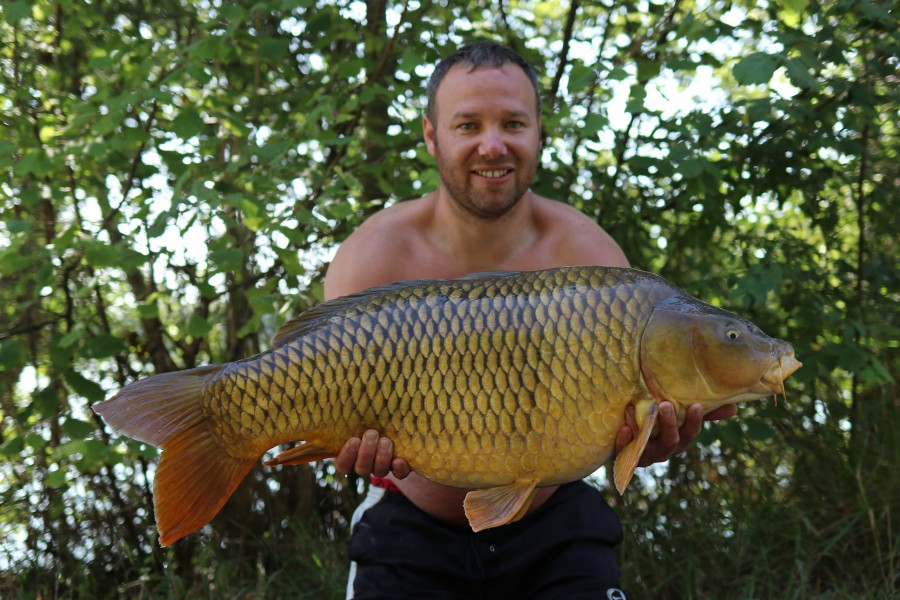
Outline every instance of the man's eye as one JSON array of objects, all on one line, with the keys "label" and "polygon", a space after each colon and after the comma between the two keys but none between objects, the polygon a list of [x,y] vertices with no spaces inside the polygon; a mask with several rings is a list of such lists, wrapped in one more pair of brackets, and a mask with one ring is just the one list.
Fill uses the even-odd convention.
[{"label": "man's eye", "polygon": [[460,123],[462,124],[458,125],[458,129],[466,131],[474,130],[476,126],[475,125],[474,123]]},{"label": "man's eye", "polygon": [[524,123],[523,123],[519,121],[510,121],[508,122],[507,123],[507,128],[514,129],[516,129],[524,127]]}]

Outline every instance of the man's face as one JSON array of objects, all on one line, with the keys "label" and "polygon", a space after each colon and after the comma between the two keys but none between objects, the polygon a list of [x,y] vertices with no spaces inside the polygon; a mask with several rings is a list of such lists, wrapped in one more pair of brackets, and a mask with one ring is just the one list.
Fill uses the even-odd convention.
[{"label": "man's face", "polygon": [[428,150],[436,159],[443,189],[460,208],[480,218],[495,219],[507,213],[528,189],[538,166],[540,147],[540,120],[534,92],[528,77],[517,65],[507,64],[499,68],[484,68],[469,72],[470,65],[460,64],[450,69],[438,88],[435,97],[435,123],[426,116],[423,120],[425,138]]}]

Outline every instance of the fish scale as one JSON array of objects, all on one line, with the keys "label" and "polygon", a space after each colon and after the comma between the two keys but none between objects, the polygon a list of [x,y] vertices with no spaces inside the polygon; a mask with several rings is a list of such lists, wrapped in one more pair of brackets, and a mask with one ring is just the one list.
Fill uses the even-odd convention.
[{"label": "fish scale", "polygon": [[[723,404],[783,392],[783,379],[800,366],[788,344],[768,337],[749,322],[694,299],[660,277],[636,270],[607,267],[571,267],[534,272],[479,274],[456,280],[399,282],[326,303],[287,323],[278,333],[272,350],[245,360],[155,376],[135,382],[94,408],[113,428],[163,449],[154,492],[160,543],[166,545],[200,528],[214,516],[252,466],[274,445],[302,441],[266,464],[296,464],[335,456],[347,439],[374,428],[393,441],[395,455],[406,459],[415,472],[443,484],[467,488],[465,511],[474,530],[498,526],[522,517],[537,487],[562,483],[589,474],[610,457],[628,405],[634,405],[638,428],[636,439],[621,452],[615,464],[615,485],[623,491],[654,428],[659,401],[670,400],[683,418],[686,405],[698,400],[707,412]],[[726,333],[743,332],[745,338],[735,343]]]}]

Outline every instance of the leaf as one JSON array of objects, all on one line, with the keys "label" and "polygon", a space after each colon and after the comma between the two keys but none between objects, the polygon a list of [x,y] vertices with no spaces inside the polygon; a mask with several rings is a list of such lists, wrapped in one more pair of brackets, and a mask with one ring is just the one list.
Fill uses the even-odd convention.
[{"label": "leaf", "polygon": [[13,437],[7,440],[3,445],[0,445],[0,456],[11,457],[19,455],[24,451],[25,445],[25,440],[21,437]]},{"label": "leaf", "polygon": [[10,2],[4,2],[2,6],[2,13],[9,24],[14,25],[23,19],[31,16],[31,5],[27,2],[17,0]]},{"label": "leaf", "polygon": [[58,346],[62,348],[68,348],[72,346],[84,336],[85,328],[82,323],[76,323],[73,327],[71,331],[61,338],[58,343]]},{"label": "leaf", "polygon": [[244,253],[239,249],[225,249],[211,252],[210,257],[211,261],[213,262],[224,271],[233,270],[240,268],[244,259]]},{"label": "leaf", "polygon": [[66,471],[62,468],[57,468],[59,469],[49,472],[44,482],[46,486],[51,487],[59,487],[63,486],[66,482]]},{"label": "leaf", "polygon": [[820,85],[816,78],[811,75],[807,67],[801,60],[792,58],[786,61],[786,69],[788,76],[794,85],[802,89],[819,89]]},{"label": "leaf", "polygon": [[738,83],[745,85],[759,85],[768,83],[771,79],[779,65],[779,59],[775,56],[763,53],[754,53],[740,60],[733,68],[733,74]]},{"label": "leaf", "polygon": [[31,221],[11,218],[5,221],[5,224],[8,231],[13,234],[20,233],[27,231],[31,229]]},{"label": "leaf", "polygon": [[775,433],[771,426],[757,419],[748,419],[745,423],[746,434],[749,439],[759,441],[765,441],[773,438]]},{"label": "leaf", "polygon": [[183,109],[177,117],[173,121],[171,126],[173,133],[184,139],[189,139],[203,132],[205,128],[205,124],[199,112],[193,107],[190,106]]},{"label": "leaf", "polygon": [[159,309],[158,305],[154,302],[149,303],[138,305],[137,308],[138,314],[143,318],[150,319],[159,317]]},{"label": "leaf", "polygon": [[52,416],[58,410],[60,402],[58,390],[54,387],[47,387],[32,396],[32,400],[29,407],[39,417],[44,418]]},{"label": "leaf", "polygon": [[570,93],[574,94],[587,88],[592,84],[596,76],[593,70],[589,67],[580,63],[574,64],[569,75],[568,84],[567,88]]},{"label": "leaf", "polygon": [[185,334],[196,337],[204,337],[210,332],[214,325],[215,324],[197,315],[191,315],[185,327]]},{"label": "leaf", "polygon": [[70,417],[66,419],[62,426],[63,432],[71,439],[83,439],[95,431],[95,426],[91,423]]},{"label": "leaf", "polygon": [[27,347],[19,341],[12,339],[0,341],[0,372],[13,371],[20,369],[27,364]]},{"label": "leaf", "polygon": [[125,344],[118,337],[107,334],[102,334],[97,336],[89,338],[85,344],[83,355],[88,358],[98,359],[113,356],[125,350]]},{"label": "leaf", "polygon": [[75,393],[83,397],[91,402],[98,402],[104,399],[106,395],[105,391],[100,385],[93,381],[87,379],[75,371],[69,370],[64,373],[64,379],[69,388]]}]

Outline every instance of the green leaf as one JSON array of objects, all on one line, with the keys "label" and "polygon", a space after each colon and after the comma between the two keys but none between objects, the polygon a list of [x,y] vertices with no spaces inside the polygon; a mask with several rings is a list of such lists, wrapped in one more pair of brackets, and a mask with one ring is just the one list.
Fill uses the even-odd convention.
[{"label": "green leaf", "polygon": [[9,24],[14,25],[21,20],[31,16],[31,6],[29,2],[18,1],[4,2],[2,6],[2,13]]},{"label": "green leaf", "polygon": [[95,426],[92,423],[70,417],[66,419],[62,426],[63,432],[71,439],[81,439],[85,438],[95,430]]},{"label": "green leaf", "polygon": [[0,341],[0,372],[13,371],[20,369],[26,365],[28,359],[26,346],[17,340],[11,339]]},{"label": "green leaf", "polygon": [[66,471],[62,468],[58,468],[58,469],[49,473],[46,478],[44,482],[46,486],[51,487],[59,487],[63,486],[66,482]]},{"label": "green leaf", "polygon": [[757,419],[748,419],[745,423],[746,434],[749,439],[759,441],[765,441],[773,438],[775,433],[771,426]]},{"label": "green leaf", "polygon": [[83,397],[91,402],[99,402],[105,398],[106,393],[100,385],[93,381],[87,379],[77,372],[71,370],[64,373],[64,379],[70,389],[75,393]]},{"label": "green leaf", "polygon": [[568,86],[568,91],[573,94],[583,90],[591,85],[596,75],[591,67],[581,64],[574,64],[569,75]]},{"label": "green leaf", "polygon": [[210,256],[211,261],[213,262],[224,271],[233,270],[240,268],[244,258],[243,252],[239,249],[225,249],[212,252]]},{"label": "green leaf", "polygon": [[56,459],[61,459],[69,457],[75,454],[83,454],[85,447],[85,440],[81,439],[76,439],[62,444],[56,448],[53,453]]},{"label": "green leaf", "polygon": [[267,38],[262,40],[258,48],[258,56],[263,59],[271,59],[280,58],[288,54],[290,43],[288,39],[272,38]]},{"label": "green leaf", "polygon": [[47,445],[47,441],[40,435],[34,432],[29,432],[25,437],[25,444],[32,449],[40,451]]},{"label": "green leaf", "polygon": [[801,60],[792,58],[786,61],[786,72],[793,84],[802,89],[818,89],[820,85],[816,78],[811,75],[807,67]]},{"label": "green leaf", "polygon": [[200,134],[205,130],[205,124],[199,112],[193,107],[190,106],[183,109],[179,115],[174,119],[171,126],[173,133],[184,139],[188,139]]},{"label": "green leaf", "polygon": [[96,268],[100,268],[114,266],[119,263],[121,256],[120,252],[116,246],[100,242],[87,241],[85,247],[85,259],[88,264]]},{"label": "green leaf", "polygon": [[6,220],[5,224],[8,231],[13,234],[19,233],[27,231],[31,229],[31,221],[9,218],[11,219]]},{"label": "green leaf", "polygon": [[58,343],[58,346],[62,348],[68,348],[72,346],[84,336],[85,328],[82,323],[76,323],[73,327],[71,331],[61,338]]},{"label": "green leaf", "polygon": [[750,85],[765,84],[769,82],[774,74],[779,65],[779,58],[775,56],[763,53],[754,53],[744,58],[735,65],[733,69],[733,74],[739,84],[746,85]]},{"label": "green leaf", "polygon": [[11,457],[19,455],[24,451],[25,445],[25,440],[21,437],[13,437],[6,441],[0,448],[0,456]]},{"label": "green leaf", "polygon": [[30,407],[38,417],[45,418],[49,417],[55,414],[59,407],[60,402],[58,390],[54,387],[47,387],[32,396]]},{"label": "green leaf", "polygon": [[85,344],[83,353],[85,357],[97,359],[115,355],[125,350],[125,344],[118,337],[107,334],[102,334],[97,336],[89,338]]},{"label": "green leaf", "polygon": [[20,177],[24,177],[30,174],[41,177],[50,173],[52,169],[52,165],[44,151],[32,149],[24,151],[21,158],[13,168],[13,173]]},{"label": "green leaf", "polygon": [[149,303],[138,305],[137,308],[138,314],[143,318],[151,319],[159,317],[159,309],[158,305],[154,302]]},{"label": "green leaf", "polygon": [[185,327],[185,334],[196,337],[203,337],[207,335],[215,324],[197,315],[191,315]]}]

